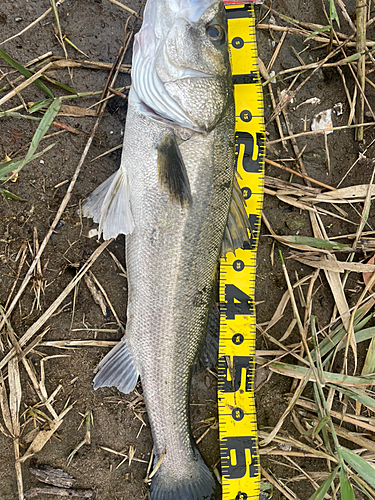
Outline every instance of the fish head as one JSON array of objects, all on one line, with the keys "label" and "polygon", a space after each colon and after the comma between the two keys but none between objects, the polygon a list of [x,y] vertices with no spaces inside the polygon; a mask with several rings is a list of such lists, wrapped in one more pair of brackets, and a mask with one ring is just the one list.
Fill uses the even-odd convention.
[{"label": "fish head", "polygon": [[148,0],[145,11],[143,26],[137,36],[133,53],[132,86],[140,100],[156,113],[178,125],[202,132],[209,132],[215,127],[231,101],[233,92],[227,41],[227,22],[223,2],[216,0]]}]

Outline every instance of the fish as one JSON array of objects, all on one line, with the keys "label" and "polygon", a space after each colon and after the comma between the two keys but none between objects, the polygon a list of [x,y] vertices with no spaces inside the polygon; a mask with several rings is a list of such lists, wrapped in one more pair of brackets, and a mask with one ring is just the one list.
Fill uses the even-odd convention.
[{"label": "fish", "polygon": [[242,196],[235,175],[235,117],[233,87],[228,49],[228,33],[225,9],[222,0],[147,0],[142,26],[135,38],[133,50],[132,75],[120,169],[96,189],[82,206],[83,215],[99,223],[98,232],[105,240],[125,234],[128,293],[126,335],[100,362],[94,381],[94,388],[113,387],[126,394],[132,391],[140,377],[154,444],[154,465],[156,471],[152,478],[150,494],[152,500],[209,500],[216,497],[219,485],[201,455],[193,438],[190,426],[189,399],[192,371],[204,341],[210,311],[214,302],[214,285],[219,256],[242,246],[248,238],[248,222]]}]

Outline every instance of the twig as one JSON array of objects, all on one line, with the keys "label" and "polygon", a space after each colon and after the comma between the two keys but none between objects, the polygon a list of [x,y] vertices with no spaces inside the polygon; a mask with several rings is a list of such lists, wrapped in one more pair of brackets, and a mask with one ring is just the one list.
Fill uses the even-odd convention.
[{"label": "twig", "polygon": [[[45,312],[25,333],[19,340],[19,344],[22,348],[44,324],[46,322],[76,285],[96,260],[102,252],[113,240],[112,239],[103,242],[93,253],[84,265],[70,283]],[[4,358],[0,360],[0,370],[16,355],[16,351],[13,347]],[[2,321],[3,324],[5,322],[5,318]]]},{"label": "twig", "polygon": [[[356,426],[362,427],[362,428],[372,432],[374,431],[374,427],[371,421],[371,417],[366,417],[351,415],[344,414],[344,416],[341,412],[330,410],[330,416],[341,421],[347,422]],[[295,404],[304,408],[316,412],[317,408],[315,403],[308,401],[301,397]]]},{"label": "twig", "polygon": [[261,473],[265,478],[268,481],[272,484],[289,500],[297,500],[297,498],[295,495],[293,496],[288,493],[279,483],[279,482],[274,479],[266,470],[261,467]]},{"label": "twig", "polygon": [[36,497],[40,495],[52,495],[64,497],[69,497],[84,498],[93,499],[96,497],[96,493],[92,490],[77,490],[69,489],[54,487],[36,487],[25,492],[24,498],[27,499]]},{"label": "twig", "polygon": [[[276,110],[277,104],[276,106],[276,101],[274,95],[272,86],[272,82],[270,78],[270,76],[263,62],[259,57],[258,60],[258,64],[260,72],[262,76],[265,80],[269,81],[268,86],[270,96],[273,109],[274,110]],[[284,136],[280,119],[280,115],[277,115],[275,119],[279,132],[280,137],[283,138]],[[286,141],[283,141],[283,146],[285,150],[287,150]]]},{"label": "twig", "polygon": [[[60,59],[52,59],[52,64],[51,69],[70,68],[68,67],[75,68],[98,69],[99,70],[109,70],[113,67],[113,63],[108,63],[92,61],[79,61],[72,59],[67,60],[58,58]],[[131,71],[131,66],[126,64],[121,64],[119,67],[120,72],[129,74]]]},{"label": "twig", "polygon": [[[296,162],[299,166],[300,169],[302,173],[306,176],[306,170],[303,163],[302,158],[302,154],[301,154],[297,143],[296,138],[292,137],[290,139],[294,153],[296,157]],[[285,107],[283,107],[282,110],[288,133],[291,137],[293,134],[292,127]],[[280,103],[282,99],[282,95],[279,89],[278,88],[278,94]]]},{"label": "twig", "polygon": [[325,133],[333,131],[349,129],[355,129],[359,127],[375,126],[375,121],[372,122],[362,123],[360,124],[348,125],[336,127],[328,127],[324,129],[320,130],[302,132],[302,133],[291,135],[293,136],[287,136],[282,139],[278,139],[271,141],[267,142],[267,146],[282,142],[284,140],[288,140],[292,138],[297,138],[297,137],[313,135],[320,133]]},{"label": "twig", "polygon": [[1,100],[0,98],[0,106],[16,95],[20,93],[23,89],[27,87],[36,80],[46,71],[51,67],[52,63],[50,62],[42,68],[37,72],[23,82],[14,89],[6,94]]},{"label": "twig", "polygon": [[119,319],[117,314],[113,306],[110,301],[108,296],[105,290],[95,276],[90,270],[89,272],[90,276],[92,279],[94,281],[104,297],[116,321],[123,333],[124,335],[125,331],[125,330],[122,324]]},{"label": "twig", "polygon": [[352,39],[354,35],[353,35],[343,42],[335,49],[326,56],[311,73],[311,74],[306,77],[299,85],[296,90],[290,93],[279,105],[277,110],[273,114],[268,121],[269,124],[281,110],[285,107],[292,97],[295,97],[302,88],[312,77],[328,60],[334,56],[348,43],[350,39]]},{"label": "twig", "polygon": [[123,4],[116,0],[107,0],[110,2],[115,5],[119,7],[136,17],[137,19],[142,21],[143,19],[142,17],[137,14],[137,12]]},{"label": "twig", "polygon": [[[366,48],[366,24],[367,4],[367,0],[356,0],[356,6],[357,42],[356,49],[358,53],[362,53]],[[359,123],[363,123],[364,119],[364,114],[365,100],[364,96],[365,86],[365,63],[366,59],[364,54],[357,63],[357,76],[360,88],[362,91],[360,97],[359,106],[357,116]],[[358,141],[363,141],[364,128],[360,127],[357,131],[356,137]]]},{"label": "twig", "polygon": [[274,161],[266,158],[265,162],[271,165],[286,171],[313,183],[320,186],[335,192],[336,189],[324,183],[314,179],[306,175],[299,173],[299,172],[292,169]]}]

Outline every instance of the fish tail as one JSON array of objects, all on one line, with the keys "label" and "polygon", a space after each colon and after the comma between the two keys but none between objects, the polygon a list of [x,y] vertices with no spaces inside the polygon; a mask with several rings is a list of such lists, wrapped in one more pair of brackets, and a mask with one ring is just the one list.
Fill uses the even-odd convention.
[{"label": "fish tail", "polygon": [[116,387],[117,389],[125,394],[130,393],[136,386],[139,374],[137,369],[135,367],[130,353],[123,337],[121,341],[105,356],[98,366],[99,371],[94,380],[94,388],[95,390],[101,387]]},{"label": "fish tail", "polygon": [[98,233],[100,237],[102,232],[105,240],[116,237],[120,234],[127,234],[132,232],[134,228],[134,223],[130,207],[129,190],[127,175],[124,169],[120,168],[117,172],[110,177],[99,186],[82,205],[82,214],[86,217],[93,218],[94,222],[99,223]]},{"label": "fish tail", "polygon": [[215,499],[219,486],[215,480],[213,475],[205,463],[198,450],[196,450],[196,459],[191,465],[192,467],[184,477],[173,478],[163,471],[163,465],[162,463],[152,480],[150,491],[151,500],[211,500]]}]

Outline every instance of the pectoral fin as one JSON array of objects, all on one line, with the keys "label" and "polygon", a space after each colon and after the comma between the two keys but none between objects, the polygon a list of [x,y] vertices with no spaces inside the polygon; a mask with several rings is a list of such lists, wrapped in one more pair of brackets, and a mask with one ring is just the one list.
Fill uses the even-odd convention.
[{"label": "pectoral fin", "polygon": [[228,218],[227,225],[225,229],[222,246],[222,255],[224,256],[229,252],[235,252],[235,249],[242,248],[244,243],[249,241],[249,235],[248,230],[251,231],[249,220],[247,215],[244,201],[241,190],[236,179],[234,179],[232,198]]},{"label": "pectoral fin", "polygon": [[94,222],[99,223],[98,233],[100,237],[102,232],[104,240],[115,238],[120,234],[128,234],[132,232],[134,228],[134,222],[131,211],[130,204],[130,195],[127,174],[121,166],[118,171],[99,186],[82,205],[82,214],[86,217],[93,218]]},{"label": "pectoral fin", "polygon": [[179,202],[182,206],[191,205],[192,199],[189,181],[185,165],[174,134],[172,131],[168,131],[156,145],[159,182],[161,188],[169,193],[171,201]]}]

